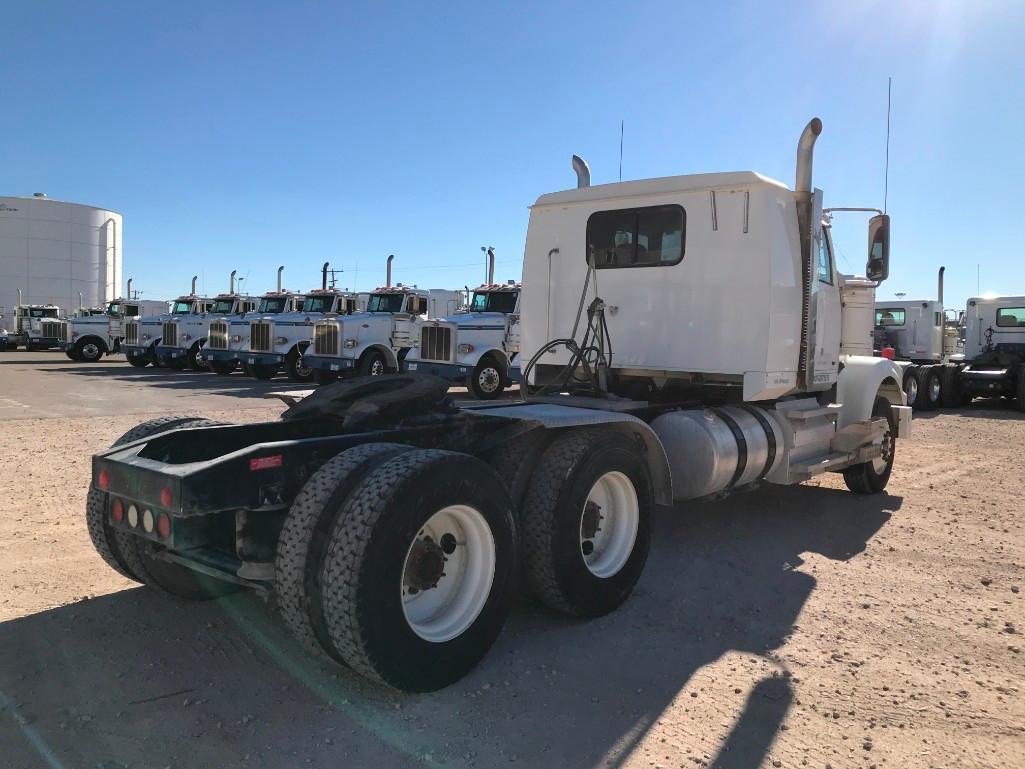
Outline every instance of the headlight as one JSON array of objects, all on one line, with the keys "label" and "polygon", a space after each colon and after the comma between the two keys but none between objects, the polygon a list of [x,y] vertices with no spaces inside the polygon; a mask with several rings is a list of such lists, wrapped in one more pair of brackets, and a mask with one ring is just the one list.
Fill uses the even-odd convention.
[{"label": "headlight", "polygon": [[288,342],[288,338],[283,336],[279,336],[275,338],[275,344],[279,345],[283,345],[287,343]]},{"label": "headlight", "polygon": [[151,337],[152,336],[148,333],[146,333],[142,335],[142,338],[145,340],[149,340]]},{"label": "headlight", "polygon": [[187,334],[183,335],[183,340],[188,341],[189,341],[192,339],[191,335]]},{"label": "headlight", "polygon": [[242,341],[242,336],[237,334],[232,337],[232,341],[236,342],[237,343]]},{"label": "headlight", "polygon": [[472,344],[462,343],[457,346],[458,354],[466,354],[470,353],[474,351],[474,347]]},{"label": "headlight", "polygon": [[344,347],[349,348],[353,348],[357,347],[358,343],[357,339],[345,339],[343,345]]}]

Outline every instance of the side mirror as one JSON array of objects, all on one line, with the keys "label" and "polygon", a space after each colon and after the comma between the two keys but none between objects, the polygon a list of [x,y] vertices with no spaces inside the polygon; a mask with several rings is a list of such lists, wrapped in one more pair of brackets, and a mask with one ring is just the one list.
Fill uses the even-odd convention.
[{"label": "side mirror", "polygon": [[889,267],[889,245],[890,217],[884,213],[873,217],[869,220],[868,237],[868,259],[866,269],[866,277],[876,282],[882,282],[888,277]]}]

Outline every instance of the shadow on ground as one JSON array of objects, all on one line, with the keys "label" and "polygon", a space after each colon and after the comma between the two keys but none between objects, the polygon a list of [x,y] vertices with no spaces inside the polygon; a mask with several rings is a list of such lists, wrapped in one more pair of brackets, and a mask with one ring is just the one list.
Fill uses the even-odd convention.
[{"label": "shadow on ground", "polygon": [[[305,656],[280,628],[271,610],[250,594],[210,603],[188,604],[141,587],[0,623],[0,738],[7,767],[230,767],[371,766],[377,769],[410,765],[580,767],[619,765],[700,668],[733,651],[767,657],[789,637],[816,580],[798,569],[807,551],[841,562],[856,556],[902,502],[898,496],[865,497],[818,487],[770,488],[723,502],[658,513],[649,565],[633,598],[615,614],[589,622],[568,621],[526,603],[516,609],[494,650],[470,676],[442,692],[408,697],[372,686],[347,670]],[[736,769],[757,767],[766,755],[793,698],[792,684],[782,665],[772,665],[781,675],[767,675],[737,699],[735,724],[709,765]],[[692,723],[693,733],[702,734],[707,724]]]}]

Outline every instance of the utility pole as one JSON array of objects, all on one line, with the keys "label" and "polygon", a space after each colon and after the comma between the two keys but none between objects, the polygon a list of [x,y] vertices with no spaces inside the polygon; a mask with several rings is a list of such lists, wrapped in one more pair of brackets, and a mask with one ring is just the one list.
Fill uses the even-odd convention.
[{"label": "utility pole", "polygon": [[330,287],[335,290],[337,286],[337,280],[336,275],[344,272],[344,269],[329,269],[328,272],[330,276]]}]

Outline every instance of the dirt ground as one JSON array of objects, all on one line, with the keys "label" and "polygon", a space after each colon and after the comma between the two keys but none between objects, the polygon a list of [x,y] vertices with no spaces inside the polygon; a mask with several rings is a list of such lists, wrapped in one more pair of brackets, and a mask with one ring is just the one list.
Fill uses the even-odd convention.
[{"label": "dirt ground", "polygon": [[[865,767],[1025,767],[1025,598],[1025,486],[1022,457],[1025,420],[1013,411],[978,406],[914,420],[915,438],[901,442],[888,494],[865,498],[849,494],[836,475],[802,487],[765,489],[716,503],[658,512],[650,561],[635,594],[620,611],[594,622],[571,621],[526,603],[517,606],[495,648],[469,677],[438,694],[409,696],[381,690],[344,669],[305,656],[284,632],[270,608],[251,595],[192,605],[140,587],[115,575],[91,549],[83,515],[89,456],[142,419],[139,415],[7,419],[0,423],[3,506],[0,531],[0,766],[98,769],[224,767],[629,767]],[[198,409],[203,417],[249,421],[275,417],[281,408],[251,401],[245,409]],[[182,390],[164,408],[182,412]]]}]

